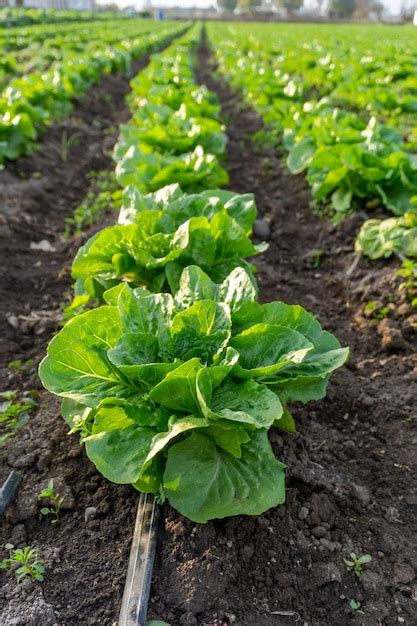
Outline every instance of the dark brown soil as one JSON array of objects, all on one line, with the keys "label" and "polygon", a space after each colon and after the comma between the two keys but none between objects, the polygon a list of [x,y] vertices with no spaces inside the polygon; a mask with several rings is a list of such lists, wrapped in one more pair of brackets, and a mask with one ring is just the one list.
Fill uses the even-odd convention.
[{"label": "dark brown soil", "polygon": [[[293,407],[299,433],[295,436],[272,432],[271,441],[278,457],[287,464],[287,503],[257,518],[237,517],[200,526],[187,521],[170,508],[164,506],[149,616],[166,620],[173,625],[234,624],[241,626],[286,626],[298,622],[307,626],[344,626],[350,623],[373,625],[416,624],[417,593],[416,524],[417,493],[415,484],[417,437],[415,403],[417,389],[416,336],[409,321],[410,308],[399,309],[395,288],[387,319],[380,322],[364,315],[364,302],[380,299],[392,278],[394,265],[361,261],[348,277],[347,272],[353,263],[352,244],[360,219],[353,217],[337,228],[315,216],[309,208],[310,194],[303,178],[291,176],[271,149],[258,154],[250,137],[264,127],[256,113],[242,105],[241,97],[231,92],[208,65],[207,50],[200,50],[199,78],[219,94],[229,137],[227,164],[232,190],[255,193],[260,215],[271,227],[270,250],[256,260],[261,299],[300,303],[316,313],[322,324],[352,349],[350,363],[333,377],[326,400]],[[373,556],[360,578],[348,571],[342,559],[352,551]],[[312,267],[311,251],[319,249],[325,251],[318,269]],[[364,614],[351,615],[350,600],[360,601]]]},{"label": "dark brown soil", "polygon": [[[15,502],[8,510],[0,533],[0,544],[10,542],[17,546],[34,545],[45,562],[46,578],[42,585],[23,584],[18,588],[4,573],[0,573],[0,623],[15,626],[58,624],[72,625],[89,624],[110,625],[117,619],[126,570],[137,497],[132,489],[117,486],[104,481],[86,458],[75,437],[69,437],[56,399],[43,392],[38,399],[39,409],[33,412],[28,425],[20,430],[0,451],[0,484],[14,467],[22,474],[23,482]],[[75,106],[71,118],[59,122],[47,129],[37,150],[0,171],[0,263],[3,271],[0,286],[0,337],[1,347],[0,390],[41,390],[36,370],[51,335],[57,328],[60,317],[60,304],[70,286],[69,266],[79,245],[98,225],[80,238],[63,239],[64,221],[80,203],[92,184],[87,175],[93,170],[114,169],[110,154],[118,133],[118,125],[128,119],[129,114],[124,98],[129,89],[129,77],[119,74],[107,76]],[[61,525],[53,527],[49,520],[40,516],[37,495],[52,477],[57,490],[65,496]],[[62,133],[71,138],[76,132],[77,140],[64,162],[62,158]],[[7,363],[17,359],[34,359],[34,364],[20,370],[10,369]],[[47,240],[55,251],[35,251],[29,244]],[[148,58],[142,58],[133,68],[135,73],[147,64]],[[94,507],[96,512],[86,511],[87,507]]]}]

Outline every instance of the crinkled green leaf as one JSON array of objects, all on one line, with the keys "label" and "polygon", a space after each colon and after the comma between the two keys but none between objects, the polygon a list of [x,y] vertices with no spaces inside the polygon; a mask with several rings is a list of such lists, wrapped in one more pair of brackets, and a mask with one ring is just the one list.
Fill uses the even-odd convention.
[{"label": "crinkled green leaf", "polygon": [[114,307],[103,306],[95,310],[89,311],[69,321],[50,343],[48,349],[48,354],[40,365],[39,372],[43,385],[51,392],[64,397],[68,397],[90,406],[94,406],[96,402],[108,396],[122,396],[132,392],[132,385],[123,378],[107,357],[107,351],[115,346],[121,337],[123,332],[120,320]]},{"label": "crinkled green leaf", "polygon": [[239,352],[240,356],[238,363],[234,368],[234,373],[238,376],[245,378],[264,378],[275,374],[292,363],[300,364],[314,347],[312,343],[302,334],[288,327],[265,324],[256,324],[231,340],[231,345]]},{"label": "crinkled green leaf", "polygon": [[240,458],[236,458],[215,444],[210,438],[194,432],[183,441],[172,446],[169,451],[163,479],[165,495],[173,506],[181,513],[193,521],[203,523],[211,519],[235,515],[258,515],[270,508],[284,502],[285,494],[283,465],[275,458],[268,441],[266,430],[259,430],[252,433],[249,442],[242,446],[242,454]]}]

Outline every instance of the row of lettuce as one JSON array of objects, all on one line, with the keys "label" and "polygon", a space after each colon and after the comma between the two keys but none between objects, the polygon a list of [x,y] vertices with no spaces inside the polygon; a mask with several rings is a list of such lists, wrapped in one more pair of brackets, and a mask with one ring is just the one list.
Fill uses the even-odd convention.
[{"label": "row of lettuce", "polygon": [[232,86],[242,92],[247,102],[256,108],[272,132],[279,136],[288,155],[287,166],[294,175],[305,171],[315,201],[325,206],[335,219],[341,219],[354,209],[365,208],[371,211],[383,207],[397,216],[389,219],[373,219],[364,223],[356,242],[356,251],[372,258],[389,257],[394,251],[412,257],[417,256],[417,137],[414,116],[417,84],[415,72],[414,33],[402,29],[397,35],[386,27],[343,26],[331,31],[322,26],[242,25],[238,28],[224,24],[208,25],[209,37],[215,49],[220,69]]},{"label": "row of lettuce", "polygon": [[57,24],[69,22],[73,22],[80,23],[98,19],[103,20],[110,20],[114,19],[115,13],[110,11],[84,11],[76,10],[50,9],[10,7],[0,8],[0,28],[8,28],[42,24]]},{"label": "row of lettuce", "polygon": [[161,30],[161,25],[156,22],[137,20],[128,21],[118,18],[106,21],[96,20],[85,23],[68,23],[45,25],[27,28],[14,28],[0,33],[0,88],[4,89],[13,78],[36,72],[42,72],[48,69],[51,64],[58,61],[68,60],[76,54],[85,55],[88,51],[92,51],[98,47],[119,45],[124,40],[134,39],[140,35]]},{"label": "row of lettuce", "polygon": [[46,389],[63,398],[61,412],[73,432],[78,432],[92,462],[107,479],[153,493],[196,522],[238,514],[258,514],[285,501],[284,466],[274,456],[267,434],[272,425],[288,432],[296,429],[287,403],[323,398],[330,374],[347,359],[347,350],[302,307],[278,302],[259,304],[253,266],[246,259],[265,250],[266,244],[253,244],[251,237],[256,211],[253,195],[222,190],[228,179],[222,164],[226,140],[215,95],[195,82],[193,68],[200,32],[196,26],[153,60],[132,82],[130,101],[132,118],[122,129],[114,153],[117,179],[124,190],[118,223],[100,231],[78,250],[72,270],[76,285],[75,307],[92,307],[68,321],[49,346],[39,371]]},{"label": "row of lettuce", "polygon": [[[53,52],[47,60],[47,68],[33,71],[11,79],[0,95],[0,164],[25,154],[35,143],[41,130],[54,119],[65,116],[70,112],[73,100],[80,97],[105,74],[116,70],[129,71],[132,60],[156,49],[184,29],[184,24],[158,24],[151,26],[143,20],[126,21],[121,19],[115,23],[94,23],[77,35],[73,24],[66,40],[58,39],[55,47],[47,49]],[[53,60],[56,49],[59,49],[57,60]]]}]

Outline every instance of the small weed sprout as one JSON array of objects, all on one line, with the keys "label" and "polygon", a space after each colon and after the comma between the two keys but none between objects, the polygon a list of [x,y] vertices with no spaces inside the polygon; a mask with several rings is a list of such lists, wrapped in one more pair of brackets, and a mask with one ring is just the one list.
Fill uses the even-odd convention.
[{"label": "small weed sprout", "polygon": [[91,188],[87,193],[80,205],[74,211],[73,216],[65,219],[65,237],[69,238],[73,234],[78,235],[87,227],[91,225],[102,215],[109,210],[115,210],[120,208],[122,194],[119,189],[114,175],[104,170],[100,171],[95,171],[88,176],[91,184]]},{"label": "small weed sprout", "polygon": [[32,391],[24,392],[19,396],[18,390],[10,390],[8,391],[0,392],[0,446],[4,445],[6,441],[12,437],[18,429],[26,425],[29,420],[30,411],[38,405],[33,398],[36,394]]},{"label": "small weed sprout", "polygon": [[350,608],[352,615],[364,615],[365,611],[361,608],[361,604],[360,602],[353,599],[351,599],[349,603]]},{"label": "small weed sprout", "polygon": [[379,307],[377,301],[368,301],[364,306],[364,311],[369,314],[376,319],[380,319],[380,320],[384,319],[388,316],[389,312],[389,308],[385,306]]},{"label": "small weed sprout", "polygon": [[402,264],[399,270],[396,272],[397,276],[401,277],[405,279],[399,286],[399,290],[405,291],[407,298],[410,302],[413,307],[417,305],[417,262],[410,259],[406,259]]},{"label": "small weed sprout", "polygon": [[0,563],[0,568],[7,571],[12,575],[16,575],[18,585],[26,576],[41,583],[44,579],[44,561],[38,558],[38,553],[37,549],[27,546],[22,549],[18,548],[15,549],[13,544],[6,543],[4,547],[9,551],[9,557],[4,559]]},{"label": "small weed sprout", "polygon": [[64,163],[68,161],[69,155],[71,149],[79,144],[79,133],[74,133],[73,135],[69,135],[65,129],[62,134],[61,140],[61,144],[60,157]]},{"label": "small weed sprout", "polygon": [[343,559],[348,571],[353,571],[358,578],[362,575],[362,570],[364,565],[370,562],[372,559],[371,555],[367,554],[357,556],[354,552],[350,552],[349,559]]},{"label": "small weed sprout", "polygon": [[321,249],[313,249],[309,255],[310,259],[310,263],[311,267],[317,269],[320,265],[324,256],[325,256],[325,251]]},{"label": "small weed sprout", "polygon": [[18,370],[31,367],[33,365],[34,361],[33,359],[21,360],[23,359],[15,359],[17,360],[13,360],[8,363],[8,368]]},{"label": "small weed sprout", "polygon": [[40,513],[45,516],[50,515],[54,516],[51,522],[53,524],[58,524],[60,520],[59,516],[61,508],[64,498],[54,491],[53,478],[48,483],[47,487],[42,490],[38,496],[38,500],[46,498],[51,502],[51,506],[43,507],[41,508]]}]

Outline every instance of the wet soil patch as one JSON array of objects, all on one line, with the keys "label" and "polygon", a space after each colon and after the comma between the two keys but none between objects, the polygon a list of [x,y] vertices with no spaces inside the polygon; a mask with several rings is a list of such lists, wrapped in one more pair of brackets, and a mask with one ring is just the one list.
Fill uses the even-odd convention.
[{"label": "wet soil patch", "polygon": [[[255,192],[262,227],[270,236],[270,250],[256,259],[261,300],[280,299],[305,306],[352,351],[349,363],[331,379],[326,400],[292,407],[299,433],[294,436],[272,431],[270,439],[277,456],[287,464],[287,503],[256,518],[237,517],[196,526],[168,507],[164,506],[149,615],[176,625],[237,624],[241,626],[285,626],[297,623],[313,626],[345,626],[350,623],[377,625],[411,624],[415,622],[417,590],[416,523],[417,495],[415,485],[417,438],[415,404],[417,387],[416,334],[405,329],[410,310],[399,312],[395,296],[386,321],[365,315],[364,304],[385,294],[395,265],[361,261],[348,276],[353,260],[352,248],[353,238],[361,219],[354,215],[338,227],[315,216],[309,207],[311,198],[304,178],[290,175],[274,151],[265,148],[260,155],[250,137],[264,127],[259,117],[217,76],[207,48],[200,49],[197,74],[220,98],[229,141],[226,165],[230,175],[230,188],[238,192]],[[352,551],[373,556],[360,578],[348,571],[343,560]],[[352,613],[350,601],[354,599],[365,613]],[[323,250],[318,267],[314,267],[314,250]]]},{"label": "wet soil patch", "polygon": [[[121,74],[108,75],[75,105],[70,118],[57,122],[45,132],[36,150],[0,172],[0,261],[2,269],[0,285],[0,337],[1,347],[0,390],[36,390],[38,409],[32,412],[29,423],[0,449],[0,480],[1,484],[13,467],[23,475],[23,481],[15,501],[2,521],[0,544],[11,543],[20,547],[30,545],[36,547],[45,563],[46,577],[41,585],[26,581],[18,587],[5,573],[0,573],[0,623],[18,625],[62,624],[69,625],[91,624],[110,625],[117,620],[123,588],[137,499],[134,489],[113,485],[102,478],[85,456],[75,436],[68,436],[66,426],[61,417],[57,399],[42,391],[36,372],[38,363],[45,353],[46,343],[58,326],[60,316],[60,304],[70,286],[69,268],[76,251],[83,240],[108,221],[115,221],[112,214],[78,238],[63,239],[64,223],[94,184],[87,175],[93,170],[114,169],[110,154],[118,133],[118,125],[128,119],[129,113],[124,99],[129,90],[129,77]],[[52,527],[50,519],[40,516],[37,496],[52,477],[59,494],[65,495],[61,524]],[[29,366],[12,370],[7,364],[18,359],[33,361]],[[137,72],[148,63],[147,57],[134,64],[133,71]],[[0,559],[7,555],[1,550]]]}]

